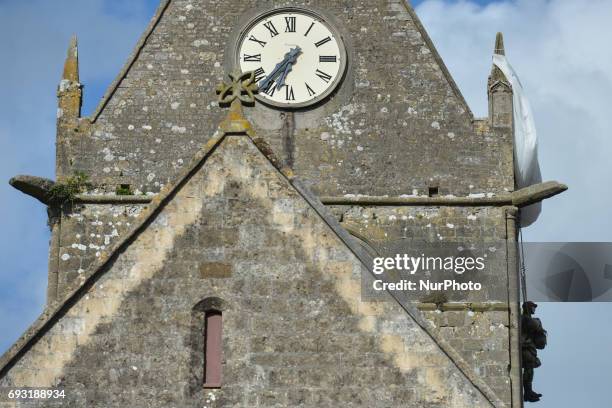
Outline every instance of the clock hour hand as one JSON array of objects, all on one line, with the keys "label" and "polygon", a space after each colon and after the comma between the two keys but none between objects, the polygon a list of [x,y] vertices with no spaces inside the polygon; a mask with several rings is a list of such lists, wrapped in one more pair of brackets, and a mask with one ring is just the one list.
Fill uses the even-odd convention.
[{"label": "clock hour hand", "polygon": [[287,76],[292,69],[293,65],[290,61],[286,66],[286,67],[279,81],[278,80],[277,90],[279,90],[285,85],[285,81]]},{"label": "clock hour hand", "polygon": [[277,64],[275,68],[265,79],[261,81],[259,85],[260,89],[268,89],[272,85],[274,81],[279,75],[283,75],[283,83],[285,75],[284,74],[288,66],[290,66],[297,61],[297,57],[301,51],[301,47],[296,47],[286,54],[284,58],[281,62]]}]

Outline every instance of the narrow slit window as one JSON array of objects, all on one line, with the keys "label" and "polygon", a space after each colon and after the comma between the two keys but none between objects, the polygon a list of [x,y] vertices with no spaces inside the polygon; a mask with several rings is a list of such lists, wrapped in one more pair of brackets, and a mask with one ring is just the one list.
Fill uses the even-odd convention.
[{"label": "narrow slit window", "polygon": [[205,316],[205,356],[204,379],[204,388],[220,388],[222,381],[222,316],[221,312],[215,311],[208,311]]}]

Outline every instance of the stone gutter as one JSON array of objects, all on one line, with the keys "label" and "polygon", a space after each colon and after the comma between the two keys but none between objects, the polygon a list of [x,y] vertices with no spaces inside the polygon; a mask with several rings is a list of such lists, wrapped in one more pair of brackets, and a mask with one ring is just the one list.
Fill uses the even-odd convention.
[{"label": "stone gutter", "polygon": [[[569,187],[555,181],[550,181],[535,185],[510,193],[489,197],[453,197],[449,196],[441,197],[407,197],[353,196],[336,197],[326,196],[321,197],[320,201],[326,205],[397,206],[466,206],[475,207],[498,206],[509,206],[524,207],[554,196],[566,191]],[[78,195],[75,199],[75,203],[90,204],[147,204],[153,201],[154,196],[132,195]]]},{"label": "stone gutter", "polygon": [[406,196],[394,197],[366,196],[322,197],[319,199],[326,205],[349,205],[372,206],[468,206],[472,207],[495,206],[507,206],[524,207],[536,203],[564,192],[569,188],[565,185],[554,181],[549,181],[518,190],[514,192],[488,197],[489,196],[479,197],[455,197],[451,196],[437,197],[427,197],[423,196],[411,197]]}]

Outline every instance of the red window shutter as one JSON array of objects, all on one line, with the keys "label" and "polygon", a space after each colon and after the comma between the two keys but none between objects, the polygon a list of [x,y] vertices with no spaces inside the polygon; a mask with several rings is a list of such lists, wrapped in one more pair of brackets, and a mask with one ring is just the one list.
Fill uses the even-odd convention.
[{"label": "red window shutter", "polygon": [[220,388],[222,381],[222,313],[213,311],[206,313],[205,338],[205,371],[204,375],[205,381],[204,388]]}]

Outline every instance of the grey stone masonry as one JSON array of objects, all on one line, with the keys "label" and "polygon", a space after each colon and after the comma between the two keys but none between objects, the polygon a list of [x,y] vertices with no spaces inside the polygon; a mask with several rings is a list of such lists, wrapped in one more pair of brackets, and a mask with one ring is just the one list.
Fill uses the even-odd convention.
[{"label": "grey stone masonry", "polygon": [[[339,406],[390,407],[488,407],[493,406],[434,341],[396,302],[360,302],[360,262],[336,234],[246,136],[233,136],[222,139],[197,170],[154,211],[127,244],[106,263],[98,276],[89,276],[88,280],[40,331],[26,351],[1,369],[0,386],[62,387],[67,391],[65,406],[86,407],[335,407]],[[224,383],[220,389],[206,390],[202,386],[201,304],[214,304],[223,314],[223,355]],[[45,401],[27,406],[47,406]]]},{"label": "grey stone masonry", "polygon": [[[497,69],[481,81],[489,99],[489,116],[475,119],[411,6],[403,0],[239,0],[164,0],[128,61],[91,117],[81,117],[82,87],[79,77],[77,39],[71,42],[58,94],[56,182],[16,178],[16,186],[48,204],[51,231],[47,309],[21,340],[0,361],[0,386],[65,386],[71,397],[67,406],[108,407],[334,407],[522,407],[518,353],[518,286],[515,214],[519,207],[559,193],[566,187],[552,182],[514,192],[512,88]],[[218,105],[215,89],[235,67],[236,42],[245,23],[262,10],[285,6],[311,7],[326,15],[342,35],[349,56],[345,78],[331,97],[312,107],[285,112],[258,102],[240,112],[239,132],[228,126],[227,111]],[[360,261],[337,228],[370,255],[388,255],[435,243],[496,244],[498,250],[484,279],[488,289],[464,299],[450,298],[443,302],[426,301],[402,309],[396,300],[360,303]],[[213,303],[224,309],[224,384],[220,390],[205,390],[202,386],[202,306]],[[84,190],[61,205],[48,201],[48,190],[66,184],[76,173],[87,178]],[[494,52],[506,52],[499,34]],[[334,221],[322,215],[320,199]]]}]

